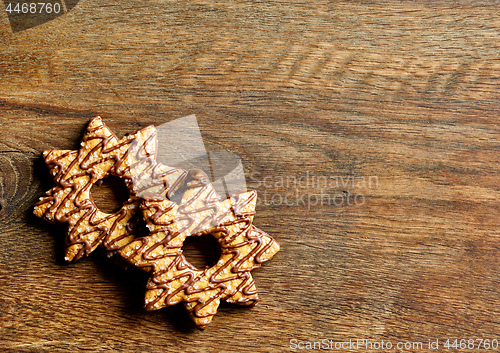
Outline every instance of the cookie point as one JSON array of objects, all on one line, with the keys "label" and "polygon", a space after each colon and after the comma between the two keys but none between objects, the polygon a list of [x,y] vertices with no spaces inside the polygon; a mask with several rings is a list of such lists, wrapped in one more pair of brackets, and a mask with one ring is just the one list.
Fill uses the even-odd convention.
[{"label": "cookie point", "polygon": [[99,116],[92,118],[88,125],[88,128],[86,129],[93,129],[102,126],[104,126],[104,124],[100,116]]},{"label": "cookie point", "polygon": [[153,135],[156,135],[157,131],[155,127],[156,126],[151,125],[135,132],[126,134],[126,136],[137,138],[144,138],[144,140]]}]

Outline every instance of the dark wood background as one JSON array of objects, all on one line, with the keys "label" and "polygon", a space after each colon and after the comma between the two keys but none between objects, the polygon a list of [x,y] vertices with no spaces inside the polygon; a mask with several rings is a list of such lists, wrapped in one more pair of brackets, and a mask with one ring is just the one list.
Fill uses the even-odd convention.
[{"label": "dark wood background", "polygon": [[[130,352],[270,352],[293,351],[290,342],[329,340],[340,342],[359,339],[381,342],[424,342],[422,352],[429,341],[439,339],[440,352],[446,339],[500,339],[500,232],[500,142],[500,6],[498,1],[204,1],[116,1],[81,0],[72,11],[48,23],[13,34],[3,7],[0,18],[0,351],[13,352],[125,351]],[[34,203],[52,184],[41,158],[44,149],[76,149],[88,121],[98,114],[120,136],[151,124],[157,125],[195,113],[208,150],[234,152],[242,158],[250,187],[271,195],[301,194],[362,195],[357,205],[283,205],[263,202],[258,206],[255,224],[276,238],[283,248],[272,261],[253,273],[262,301],[254,309],[224,305],[205,332],[193,327],[182,306],[148,313],[143,310],[144,274],[117,266],[98,251],[77,264],[65,265],[62,250],[65,227],[50,225],[31,215]],[[314,186],[270,185],[280,177],[299,178],[312,176],[377,177],[377,185]],[[104,207],[113,207],[112,193],[104,187],[97,201]],[[192,250],[192,261],[205,255]]]}]

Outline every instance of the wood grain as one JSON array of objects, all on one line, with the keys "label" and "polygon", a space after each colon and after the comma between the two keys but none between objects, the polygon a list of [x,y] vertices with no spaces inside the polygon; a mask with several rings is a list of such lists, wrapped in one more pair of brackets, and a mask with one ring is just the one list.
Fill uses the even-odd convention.
[{"label": "wood grain", "polygon": [[[500,21],[498,1],[242,1],[123,1],[105,4],[94,0],[81,0],[71,12],[43,25],[13,35],[5,13],[0,14],[0,206],[0,350],[7,352],[72,352],[77,350],[139,352],[293,352],[289,340],[342,342],[359,339],[390,342],[424,342],[439,339],[441,350],[445,339],[499,339],[500,325],[500,232],[500,128]],[[151,124],[157,125],[195,113],[208,150],[234,152],[242,158],[249,187],[257,190],[261,198],[254,223],[277,239],[282,248],[275,258],[254,273],[262,301],[253,309],[224,305],[207,331],[196,330],[181,306],[150,313],[143,310],[145,275],[133,269],[125,270],[97,252],[78,264],[64,265],[62,253],[64,226],[48,225],[32,215],[33,203],[53,185],[40,157],[44,149],[76,149],[89,118],[98,115],[120,136]],[[113,198],[104,193],[99,201],[112,208]],[[358,196],[358,204],[347,204],[347,196]],[[192,251],[193,260],[204,255]],[[371,177],[372,185],[361,183]]]}]

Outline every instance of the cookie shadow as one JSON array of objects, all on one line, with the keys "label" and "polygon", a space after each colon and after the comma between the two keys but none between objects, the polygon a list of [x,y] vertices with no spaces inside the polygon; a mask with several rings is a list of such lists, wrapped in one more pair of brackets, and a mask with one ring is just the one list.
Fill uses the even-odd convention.
[{"label": "cookie shadow", "polygon": [[169,324],[177,331],[181,333],[189,333],[196,332],[197,328],[192,321],[183,305],[175,305],[155,311],[146,311],[144,303],[144,298],[147,284],[150,274],[130,265],[124,263],[122,259],[116,256],[109,258],[103,249],[99,247],[91,256],[96,263],[99,273],[105,281],[113,284],[121,301],[122,313],[123,316],[132,320],[142,319],[157,322],[157,325],[164,327]]}]

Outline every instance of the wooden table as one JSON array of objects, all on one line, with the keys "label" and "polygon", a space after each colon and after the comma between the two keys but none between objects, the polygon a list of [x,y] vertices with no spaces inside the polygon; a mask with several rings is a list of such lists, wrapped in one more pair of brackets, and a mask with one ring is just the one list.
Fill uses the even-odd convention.
[{"label": "wooden table", "polygon": [[[500,9],[497,1],[311,1],[117,1],[82,0],[65,15],[25,31],[12,33],[5,11],[0,16],[0,240],[0,350],[4,352],[73,352],[77,351],[172,352],[267,352],[304,351],[321,346],[336,351],[386,351],[390,342],[393,351],[429,351],[429,342],[448,352],[470,339],[475,348],[489,339],[490,350],[500,338],[500,232],[499,144],[500,88]],[[242,158],[249,188],[256,189],[261,197],[254,223],[278,240],[282,248],[273,260],[253,272],[262,302],[254,308],[224,305],[206,331],[197,331],[181,305],[149,313],[142,308],[146,275],[138,271],[121,269],[98,250],[82,261],[68,265],[63,262],[64,226],[48,224],[32,215],[34,203],[53,185],[40,154],[46,149],[77,149],[89,119],[99,114],[119,137],[151,124],[158,125],[195,113],[208,151],[233,152]],[[111,208],[115,198],[103,191],[96,202]],[[192,250],[187,259],[202,260],[204,254]]]}]

